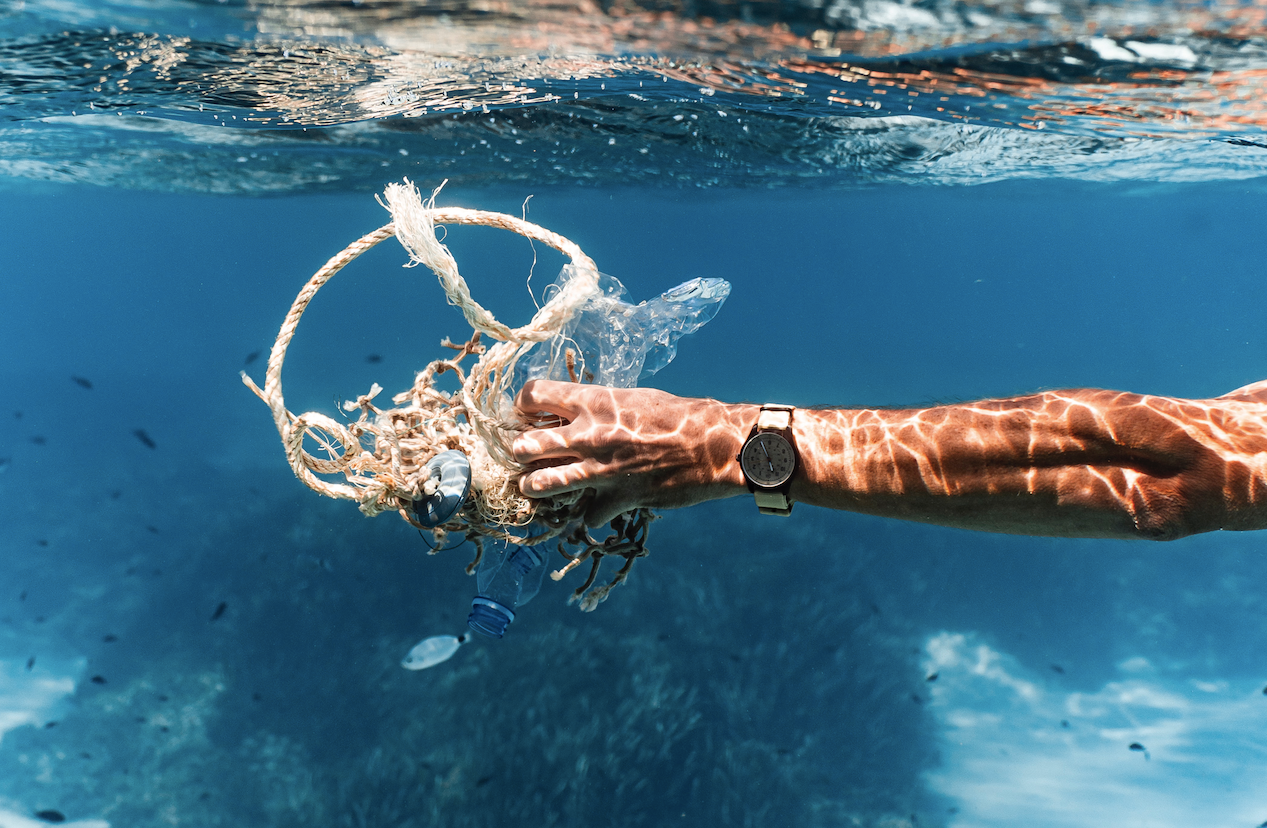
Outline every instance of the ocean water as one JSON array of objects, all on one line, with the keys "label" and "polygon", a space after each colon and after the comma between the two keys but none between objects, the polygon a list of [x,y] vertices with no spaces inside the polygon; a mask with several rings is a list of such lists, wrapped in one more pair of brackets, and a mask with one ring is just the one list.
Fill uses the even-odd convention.
[{"label": "ocean water", "polygon": [[[1256,827],[1267,820],[1267,622],[1260,595],[1267,573],[1262,533],[1216,533],[1165,544],[995,536],[799,507],[788,520],[760,516],[744,498],[664,514],[631,578],[592,614],[565,604],[571,581],[547,582],[500,641],[476,640],[430,671],[404,671],[399,661],[421,637],[462,631],[473,590],[467,547],[433,556],[405,523],[316,496],[292,477],[267,411],[238,379],[243,368],[258,379],[284,313],[307,277],[348,242],[389,220],[373,196],[406,176],[448,204],[521,213],[573,240],[641,300],[694,276],[723,276],[734,286],[723,309],[650,384],[678,394],[805,405],[918,405],[1079,385],[1204,398],[1267,377],[1264,102],[1267,15],[1261,3],[889,2],[610,3],[0,1],[0,636],[0,827],[99,826],[1052,826]],[[376,382],[393,392],[469,328],[434,281],[389,240],[337,276],[306,314],[285,367],[288,406],[329,411]],[[448,240],[477,300],[520,325],[562,258],[488,229],[450,228]]]}]

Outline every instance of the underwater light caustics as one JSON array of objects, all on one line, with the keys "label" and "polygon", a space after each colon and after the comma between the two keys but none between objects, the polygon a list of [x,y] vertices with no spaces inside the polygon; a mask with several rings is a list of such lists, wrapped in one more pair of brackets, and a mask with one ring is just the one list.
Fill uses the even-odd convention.
[{"label": "underwater light caustics", "polygon": [[[327,496],[357,501],[368,517],[392,510],[416,528],[432,530],[439,549],[453,532],[473,541],[476,551],[467,573],[479,568],[488,542],[526,548],[553,544],[568,562],[567,571],[584,561],[592,564],[590,576],[571,598],[591,611],[627,575],[633,560],[645,555],[650,513],[641,509],[612,522],[612,534],[595,540],[583,520],[587,497],[583,491],[546,498],[528,498],[518,490],[520,468],[510,449],[513,438],[528,427],[514,413],[513,391],[527,379],[543,376],[627,387],[671,361],[679,338],[711,320],[730,291],[721,279],[694,279],[640,305],[630,305],[618,280],[600,274],[593,262],[571,241],[511,215],[434,206],[437,189],[425,204],[413,184],[389,184],[383,199],[394,221],[352,243],[313,275],[291,306],[270,357],[263,389],[243,373],[243,381],[268,404],[293,471],[311,489]],[[375,401],[382,390],[377,384],[343,408],[360,416],[346,424],[316,411],[297,415],[286,408],[281,389],[281,372],[287,350],[305,309],[321,287],[356,256],[394,235],[410,254],[410,265],[424,265],[436,275],[449,301],[460,309],[475,332],[467,343],[442,342],[457,354],[431,363],[418,373],[412,388],[393,397],[394,408],[381,408]],[[436,238],[437,224],[464,224],[500,227],[552,246],[571,258],[529,324],[511,329],[475,301],[448,248]],[[602,557],[623,556],[625,564],[610,583],[590,589]],[[462,386],[451,394],[434,387],[437,375],[452,371]],[[328,457],[316,457],[303,447],[306,436],[325,448]],[[342,475],[346,483],[327,481],[328,475]],[[473,367],[461,364],[470,356],[477,357]],[[495,341],[487,348],[483,336]]]},{"label": "underwater light caustics", "polygon": [[[169,20],[167,10],[135,0],[106,4],[111,10],[134,4],[131,30],[92,3],[66,0],[0,18],[1,175],[178,191],[259,192],[378,189],[383,176],[415,171],[471,182],[764,186],[847,185],[884,181],[959,183],[1032,177],[1169,180],[1250,178],[1267,174],[1267,17],[1261,3],[1047,0],[958,0],[954,3],[854,0],[752,3],[623,1],[618,4],[415,2],[202,4]],[[192,29],[183,20],[207,16]]]}]

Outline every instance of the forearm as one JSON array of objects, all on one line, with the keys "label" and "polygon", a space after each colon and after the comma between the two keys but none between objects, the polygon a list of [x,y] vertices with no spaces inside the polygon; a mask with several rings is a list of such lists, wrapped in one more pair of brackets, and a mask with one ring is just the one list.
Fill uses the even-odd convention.
[{"label": "forearm", "polygon": [[1252,503],[1256,489],[1262,490],[1262,473],[1240,459],[1246,447],[1228,445],[1228,432],[1209,422],[1207,407],[1197,402],[1083,389],[915,410],[797,410],[792,420],[801,463],[790,493],[793,500],[816,505],[937,524],[1010,533],[1070,536],[1171,538],[1218,528],[1257,528],[1262,520]]},{"label": "forearm", "polygon": [[[1212,400],[1186,400],[1083,389],[920,409],[795,410],[791,421],[800,462],[792,480],[790,498],[803,503],[952,526],[1013,533],[1069,536],[1172,538],[1209,530],[1267,528],[1267,383],[1259,383]],[[595,526],[632,507],[673,508],[747,492],[737,455],[758,417],[759,406],[680,398],[651,389],[611,389],[574,383],[529,382],[518,397],[519,408],[530,421],[543,411],[564,420],[561,427],[529,430],[515,441],[515,456],[527,469],[519,482],[524,493],[537,498],[581,489],[592,492],[585,520]]]}]

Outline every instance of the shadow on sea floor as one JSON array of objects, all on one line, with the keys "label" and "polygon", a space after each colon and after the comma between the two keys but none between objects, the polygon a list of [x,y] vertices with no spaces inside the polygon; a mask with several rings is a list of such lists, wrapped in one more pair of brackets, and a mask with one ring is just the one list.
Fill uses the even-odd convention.
[{"label": "shadow on sea floor", "polygon": [[[909,623],[888,621],[864,590],[819,588],[824,579],[844,586],[870,559],[787,543],[788,526],[737,519],[733,505],[671,515],[655,527],[653,553],[595,614],[564,605],[575,576],[544,589],[500,642],[478,641],[438,668],[419,673],[403,670],[398,662],[419,637],[462,629],[474,583],[462,574],[469,547],[430,558],[417,534],[392,516],[367,521],[348,505],[319,500],[286,481],[247,497],[209,470],[180,506],[201,524],[142,549],[93,543],[94,575],[68,565],[64,596],[44,624],[88,660],[76,692],[53,728],[41,722],[6,733],[0,752],[0,794],[17,810],[56,807],[69,818],[102,817],[114,824],[481,825],[492,819],[539,825],[659,825],[674,820],[717,825],[804,825],[936,823],[944,807],[921,792],[920,773],[936,759],[927,714],[915,700],[918,642]],[[97,536],[129,536],[101,513]]]}]

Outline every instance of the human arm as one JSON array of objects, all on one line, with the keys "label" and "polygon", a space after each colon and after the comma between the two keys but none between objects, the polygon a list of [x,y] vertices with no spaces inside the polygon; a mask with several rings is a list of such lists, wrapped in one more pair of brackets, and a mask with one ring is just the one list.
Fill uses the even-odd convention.
[{"label": "human arm", "polygon": [[[1259,383],[1212,400],[1196,401],[1090,389],[1054,391],[1020,397],[917,409],[796,409],[791,420],[800,461],[790,489],[793,501],[923,522],[1016,534],[1167,539],[1215,529],[1250,529],[1267,527],[1267,392]],[[635,506],[671,508],[747,492],[736,456],[757,417],[759,406],[675,397],[652,389],[611,389],[567,383],[537,382],[526,385],[517,403],[523,413],[550,412],[569,421],[562,427],[529,430],[515,441],[515,455],[530,469],[521,479],[521,490],[534,497],[590,487],[596,493],[586,519],[593,525]]]}]

